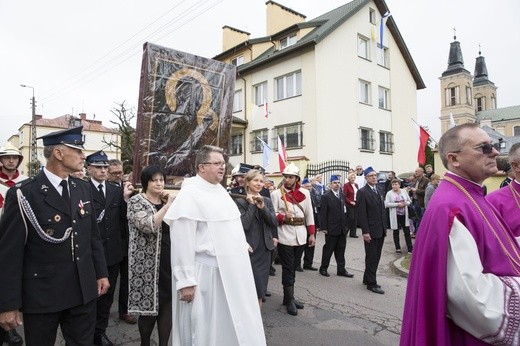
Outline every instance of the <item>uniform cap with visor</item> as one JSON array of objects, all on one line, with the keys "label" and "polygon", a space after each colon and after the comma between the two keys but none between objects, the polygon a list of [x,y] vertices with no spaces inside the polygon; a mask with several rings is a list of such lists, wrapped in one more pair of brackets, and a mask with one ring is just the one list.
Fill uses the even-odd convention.
[{"label": "uniform cap with visor", "polygon": [[44,147],[62,144],[69,147],[76,149],[83,150],[84,138],[82,132],[83,126],[78,126],[80,127],[71,128],[54,132],[38,137],[38,139],[42,139]]}]

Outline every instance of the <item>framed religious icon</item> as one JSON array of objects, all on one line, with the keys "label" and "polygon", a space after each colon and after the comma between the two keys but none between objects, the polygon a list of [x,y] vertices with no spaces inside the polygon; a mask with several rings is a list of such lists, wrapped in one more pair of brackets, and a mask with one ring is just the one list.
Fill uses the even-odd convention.
[{"label": "framed religious icon", "polygon": [[166,185],[170,187],[180,187],[183,178],[195,175],[194,161],[197,150],[204,145],[214,145],[227,150],[231,131],[234,86],[236,71],[235,66],[149,43],[145,43],[142,62],[133,169],[134,183],[140,184],[139,178],[142,168],[151,165],[157,165],[164,169],[167,177]]}]

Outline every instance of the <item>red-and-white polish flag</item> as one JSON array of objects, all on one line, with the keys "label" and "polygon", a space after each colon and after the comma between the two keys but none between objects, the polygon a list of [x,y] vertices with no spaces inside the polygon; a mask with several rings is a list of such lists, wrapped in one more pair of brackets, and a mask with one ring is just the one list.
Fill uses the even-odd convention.
[{"label": "red-and-white polish flag", "polygon": [[420,143],[418,151],[417,162],[418,160],[419,165],[424,165],[426,162],[426,156],[425,149],[427,144],[430,137],[429,133],[421,126],[419,126],[420,134]]},{"label": "red-and-white polish flag", "polygon": [[279,135],[278,137],[278,150],[279,164],[280,172],[283,172],[286,166],[287,156],[285,148],[281,139]]}]

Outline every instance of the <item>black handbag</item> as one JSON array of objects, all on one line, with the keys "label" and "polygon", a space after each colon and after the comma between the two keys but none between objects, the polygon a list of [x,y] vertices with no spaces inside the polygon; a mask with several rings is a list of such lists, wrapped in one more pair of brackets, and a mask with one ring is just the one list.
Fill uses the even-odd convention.
[{"label": "black handbag", "polygon": [[417,217],[417,215],[414,209],[411,205],[409,205],[407,206],[408,210],[408,217],[413,219]]}]

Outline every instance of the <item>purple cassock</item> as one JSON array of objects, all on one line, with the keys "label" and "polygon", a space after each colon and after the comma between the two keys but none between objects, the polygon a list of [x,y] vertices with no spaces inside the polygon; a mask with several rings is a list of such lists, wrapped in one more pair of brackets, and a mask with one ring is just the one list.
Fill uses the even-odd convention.
[{"label": "purple cassock", "polygon": [[520,184],[517,180],[513,180],[511,183],[499,189],[494,191],[486,196],[486,199],[495,207],[506,222],[515,236],[520,238]]},{"label": "purple cassock", "polygon": [[[486,345],[487,343],[458,326],[448,317],[448,284],[447,273],[448,253],[456,253],[457,249],[452,245],[450,250],[450,231],[461,228],[460,224],[467,229],[464,233],[475,240],[476,259],[480,258],[483,273],[494,274],[492,282],[500,292],[505,292],[508,287],[503,282],[520,275],[520,248],[511,231],[490,203],[485,199],[483,190],[479,185],[448,172],[433,196],[422,220],[416,241],[409,274],[404,311],[400,346],[433,345],[437,346],[448,345]],[[499,318],[498,329],[479,338],[498,344],[514,344],[511,334],[518,333],[518,317],[520,313],[518,307],[518,296],[513,294],[502,301],[505,318]],[[489,325],[488,317],[474,316],[481,325]],[[450,284],[456,281],[464,281],[464,276],[454,281],[450,275]],[[507,316],[516,316],[516,320]]]}]

